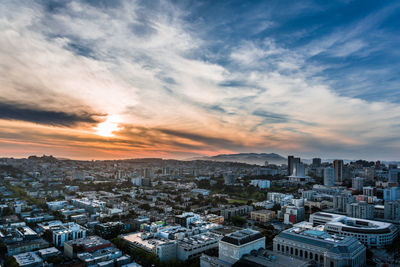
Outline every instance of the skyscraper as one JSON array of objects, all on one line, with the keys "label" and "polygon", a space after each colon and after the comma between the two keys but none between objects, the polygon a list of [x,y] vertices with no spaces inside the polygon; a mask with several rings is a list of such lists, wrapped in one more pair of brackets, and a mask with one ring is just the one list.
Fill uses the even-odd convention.
[{"label": "skyscraper", "polygon": [[293,156],[288,156],[288,174],[289,176],[292,175],[294,170],[297,163],[300,163],[300,158],[296,158]]},{"label": "skyscraper", "polygon": [[333,163],[335,175],[335,183],[338,184],[342,184],[343,180],[343,160],[334,160]]},{"label": "skyscraper", "polygon": [[334,186],[335,182],[335,176],[334,169],[330,167],[326,167],[324,170],[324,185],[327,186]]},{"label": "skyscraper", "polygon": [[312,165],[315,167],[320,167],[321,165],[321,158],[313,158],[312,161]]}]

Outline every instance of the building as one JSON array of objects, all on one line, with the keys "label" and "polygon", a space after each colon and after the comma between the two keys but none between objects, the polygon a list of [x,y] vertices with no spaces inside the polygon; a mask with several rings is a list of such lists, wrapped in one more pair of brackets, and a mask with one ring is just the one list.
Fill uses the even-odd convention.
[{"label": "building", "polygon": [[72,199],[72,205],[74,205],[76,207],[85,209],[87,211],[92,214],[98,212],[99,212],[105,209],[105,204],[107,204],[103,201],[95,200],[90,200],[86,198],[81,198],[83,199]]},{"label": "building", "polygon": [[276,213],[275,211],[267,210],[255,210],[257,211],[253,211],[249,214],[251,215],[251,220],[255,220],[253,221],[264,223],[272,220],[276,218]]},{"label": "building", "polygon": [[373,219],[374,217],[374,205],[370,204],[366,203],[368,202],[361,201],[363,202],[357,202],[349,204],[347,204],[347,216],[356,218],[365,219]]},{"label": "building", "polygon": [[400,187],[390,187],[392,188],[388,188],[384,189],[384,200],[387,201],[393,201],[400,200]]},{"label": "building", "polygon": [[249,254],[253,251],[256,251],[260,249],[265,249],[265,238],[260,232],[249,229],[244,229],[232,233],[225,236],[220,240],[219,245],[219,259],[226,262],[233,264],[241,259],[244,255]]},{"label": "building", "polygon": [[69,258],[76,258],[78,253],[89,252],[105,248],[110,247],[112,246],[111,242],[102,238],[98,236],[89,236],[87,237],[69,241],[65,242],[64,247],[64,255]]},{"label": "building", "polygon": [[353,237],[342,237],[315,230],[311,230],[298,227],[294,227],[287,230],[283,231],[274,238],[273,243],[273,251],[296,258],[315,262],[324,266],[335,267],[343,267],[347,266],[360,267],[365,265],[366,261],[366,247]]},{"label": "building", "polygon": [[287,224],[294,224],[304,220],[305,212],[305,211],[304,207],[298,207],[294,205],[289,205],[291,206],[287,206],[283,207],[284,212],[283,217],[284,215],[284,223]]},{"label": "building", "polygon": [[321,161],[322,163],[321,158],[314,158],[313,157],[312,162],[313,167],[317,167],[316,168],[321,166]]},{"label": "building", "polygon": [[363,190],[364,178],[358,177],[356,177],[352,179],[352,189],[357,192],[362,192]]},{"label": "building", "polygon": [[217,248],[219,241],[222,237],[219,235],[210,232],[206,232],[201,234],[183,238],[183,239],[177,241],[177,259],[183,261],[199,257],[205,252],[209,250]]},{"label": "building", "polygon": [[121,234],[124,229],[124,224],[121,222],[108,222],[106,223],[96,224],[94,228],[95,230],[95,234],[98,235],[103,238],[107,239],[111,239],[118,236],[120,234]]},{"label": "building", "polygon": [[400,168],[396,168],[398,167],[391,169],[389,169],[388,176],[388,182],[391,183],[399,183],[400,173]]},{"label": "building", "polygon": [[295,164],[300,163],[300,158],[296,158],[293,156],[288,156],[288,176],[291,176],[292,175],[294,170]]},{"label": "building", "polygon": [[224,184],[227,185],[233,185],[235,183],[236,177],[232,172],[228,172],[230,173],[225,173],[224,176]]},{"label": "building", "polygon": [[276,204],[280,204],[282,206],[286,205],[291,203],[291,199],[293,199],[293,195],[289,194],[280,193],[276,192],[268,192],[267,195],[267,200],[272,202]]},{"label": "building", "polygon": [[83,227],[78,224],[72,222],[64,223],[64,224],[58,221],[54,222],[50,222],[47,224],[41,224],[40,226],[44,231],[44,235],[54,246],[58,247],[62,247],[66,241],[73,240],[86,237],[86,233],[87,229]]},{"label": "building", "polygon": [[334,209],[340,212],[347,212],[347,204],[349,204],[355,202],[355,199],[351,194],[347,193],[340,193],[340,194],[333,196],[333,205]]},{"label": "building", "polygon": [[384,218],[388,220],[391,220],[400,221],[400,202],[399,200],[397,201],[385,201],[384,208]]},{"label": "building", "polygon": [[209,214],[205,216],[205,220],[212,223],[219,224],[223,224],[224,222],[224,217],[222,216],[217,215],[213,214]]},{"label": "building", "polygon": [[188,228],[192,222],[199,220],[200,220],[200,215],[196,214],[192,212],[186,212],[180,215],[176,215],[175,218],[175,223],[176,223],[184,227],[186,227]]},{"label": "building", "polygon": [[161,262],[168,261],[176,259],[177,253],[177,242],[174,240],[170,240],[162,238],[152,238],[148,234],[142,233],[130,233],[132,234],[123,235],[122,238],[129,243],[129,247],[143,250],[143,251],[157,255]]},{"label": "building", "polygon": [[251,180],[250,185],[254,185],[253,186],[261,188],[261,189],[270,188],[270,181],[268,180]]},{"label": "building", "polygon": [[249,214],[253,209],[253,206],[243,205],[242,206],[234,207],[222,210],[220,215],[224,217],[225,220],[229,220],[234,216],[241,216]]},{"label": "building", "polygon": [[43,265],[43,259],[35,252],[25,252],[27,253],[23,253],[16,255],[13,256],[15,259],[19,267],[42,267]]},{"label": "building", "polygon": [[392,243],[398,235],[398,230],[396,226],[390,223],[374,221],[373,220],[359,219],[336,214],[322,212],[318,212],[310,215],[310,222],[314,225],[325,225],[324,230],[326,232],[343,236],[352,236],[356,238],[366,246],[369,248],[383,248],[387,245],[393,244]]},{"label": "building", "polygon": [[334,169],[330,167],[326,167],[325,169],[324,167],[324,185],[327,186],[334,186],[335,184],[335,174]]},{"label": "building", "polygon": [[372,196],[370,197],[374,196],[374,187],[367,186],[369,187],[363,187],[363,195],[368,196]]},{"label": "building", "polygon": [[333,161],[333,165],[335,176],[335,184],[339,185],[342,184],[343,180],[343,164],[344,166],[343,160],[335,160]]}]

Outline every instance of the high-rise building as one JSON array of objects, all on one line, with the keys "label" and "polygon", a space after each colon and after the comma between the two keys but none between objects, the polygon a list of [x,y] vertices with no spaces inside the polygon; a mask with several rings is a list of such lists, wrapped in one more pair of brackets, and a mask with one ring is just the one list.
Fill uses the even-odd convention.
[{"label": "high-rise building", "polygon": [[387,201],[391,201],[400,200],[400,187],[392,187],[390,188],[384,189],[384,200]]},{"label": "high-rise building", "polygon": [[334,169],[330,167],[326,167],[324,170],[324,185],[327,186],[334,186],[335,182],[335,174]]},{"label": "high-rise building", "polygon": [[393,183],[398,183],[399,181],[400,173],[400,169],[396,168],[392,168],[394,169],[389,169],[388,176],[388,182]]},{"label": "high-rise building", "polygon": [[373,197],[374,195],[374,187],[367,186],[369,187],[363,187],[363,195],[368,196],[369,196]]},{"label": "high-rise building", "polygon": [[340,212],[346,212],[347,210],[347,204],[349,204],[355,202],[355,198],[350,194],[345,193],[341,193],[341,194],[336,195],[333,197],[333,201],[334,209],[335,209]]},{"label": "high-rise building", "polygon": [[288,156],[288,174],[289,176],[292,175],[295,168],[296,163],[300,163],[300,158],[296,158],[293,156]]},{"label": "high-rise building", "polygon": [[347,204],[347,216],[356,218],[365,219],[373,219],[374,217],[374,205],[370,204],[369,204],[366,202],[359,202],[355,203]]},{"label": "high-rise building", "polygon": [[352,188],[353,190],[358,192],[362,192],[363,188],[364,178],[358,177],[356,177],[352,179]]},{"label": "high-rise building", "polygon": [[385,201],[384,208],[384,218],[390,220],[394,220],[399,221],[400,219],[400,201]]},{"label": "high-rise building", "polygon": [[320,167],[321,165],[321,158],[313,158],[312,161],[312,165],[315,167]]},{"label": "high-rise building", "polygon": [[334,160],[333,163],[335,175],[335,183],[338,184],[342,184],[343,180],[343,160]]}]

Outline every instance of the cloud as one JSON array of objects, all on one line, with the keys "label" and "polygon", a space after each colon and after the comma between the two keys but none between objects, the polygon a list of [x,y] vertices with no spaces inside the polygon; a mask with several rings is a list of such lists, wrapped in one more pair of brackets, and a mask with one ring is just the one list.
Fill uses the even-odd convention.
[{"label": "cloud", "polygon": [[18,120],[50,125],[57,126],[73,126],[80,123],[85,123],[94,124],[100,122],[98,114],[90,114],[83,112],[79,114],[75,113],[70,113],[59,111],[54,111],[38,109],[37,107],[32,107],[27,105],[11,103],[4,103],[0,102],[0,119],[13,120]]},{"label": "cloud", "polygon": [[[331,5],[317,6],[311,2],[292,5],[283,10],[281,2],[254,4],[213,3],[215,8],[208,8],[210,3],[180,3],[165,1],[154,3],[146,1],[2,1],[0,7],[4,18],[0,22],[0,85],[5,105],[0,127],[13,129],[2,141],[24,142],[28,139],[22,126],[36,132],[35,148],[62,142],[66,146],[54,150],[79,155],[77,151],[90,150],[87,155],[96,155],[95,151],[112,155],[162,155],[213,154],[221,152],[258,151],[329,153],[329,149],[350,153],[348,148],[363,149],[363,154],[368,156],[383,145],[391,158],[400,155],[387,145],[390,140],[395,148],[399,147],[396,138],[399,128],[392,123],[400,119],[400,106],[386,96],[396,96],[398,82],[393,78],[381,97],[367,95],[378,94],[371,79],[375,74],[388,79],[394,75],[387,65],[382,65],[380,69],[364,64],[361,72],[349,58],[367,59],[387,46],[397,44],[395,38],[389,43],[379,37],[383,35],[390,39],[391,34],[379,29],[387,17],[394,14],[389,5],[350,21],[331,25],[324,15]],[[95,136],[92,124],[100,123],[96,113],[117,117],[121,126],[112,139]],[[30,121],[38,124],[63,126],[61,132],[52,131],[51,135],[44,135],[45,128],[12,124],[9,119]],[[373,49],[371,41],[374,36],[384,41]],[[296,25],[295,34],[284,31]],[[317,22],[308,22],[318,16],[325,17]],[[84,129],[76,124],[91,124]]]}]

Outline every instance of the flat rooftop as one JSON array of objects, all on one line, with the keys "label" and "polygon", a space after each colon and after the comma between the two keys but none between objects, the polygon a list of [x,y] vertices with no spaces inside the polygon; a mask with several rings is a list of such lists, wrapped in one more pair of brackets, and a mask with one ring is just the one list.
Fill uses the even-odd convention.
[{"label": "flat rooftop", "polygon": [[157,246],[169,243],[172,241],[159,238],[148,238],[148,236],[144,234],[139,232],[140,233],[135,233],[124,235],[122,238],[134,245],[150,251],[154,250]]}]

